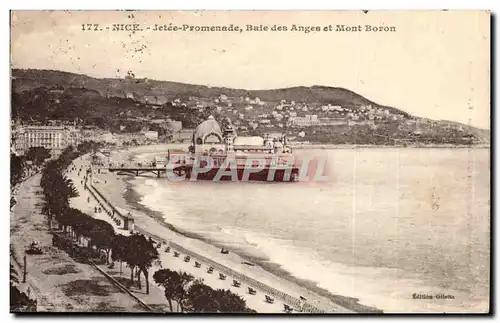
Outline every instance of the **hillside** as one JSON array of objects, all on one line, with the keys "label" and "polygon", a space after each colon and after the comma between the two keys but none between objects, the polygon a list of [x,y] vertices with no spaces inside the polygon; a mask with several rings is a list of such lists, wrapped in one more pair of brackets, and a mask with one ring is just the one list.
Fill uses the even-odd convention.
[{"label": "hillside", "polygon": [[[260,134],[272,131],[284,132],[293,137],[302,130],[304,134],[296,139],[313,142],[359,144],[411,144],[415,143],[434,144],[473,144],[489,142],[489,131],[447,121],[438,122],[412,116],[396,108],[380,105],[348,89],[322,86],[296,87],[268,90],[250,90],[225,88],[146,79],[124,78],[95,78],[84,75],[52,70],[12,69],[12,116],[27,120],[45,121],[50,120],[79,120],[82,124],[93,125],[115,131],[138,131],[146,126],[165,135],[169,132],[149,124],[148,120],[169,118],[182,121],[184,128],[193,128],[210,113],[220,118],[228,117],[235,119],[242,133]],[[300,116],[307,113],[316,114],[319,118],[340,121],[334,125],[324,125],[298,129],[284,122],[294,115]],[[268,124],[260,124],[272,111],[275,118],[277,109],[285,100],[284,121],[273,120]],[[253,105],[253,111],[248,111],[249,98],[257,98],[266,103]],[[325,112],[320,109],[326,105],[342,107],[341,111]],[[367,119],[366,105],[378,116]],[[222,94],[228,98],[223,106],[216,107]]]},{"label": "hillside", "polygon": [[[99,91],[101,95],[122,96],[127,92],[133,93],[137,96],[158,95],[163,95],[174,98],[185,98],[190,96],[201,97],[216,97],[223,93],[230,97],[258,97],[263,100],[274,102],[284,100],[302,102],[312,102],[353,107],[368,104],[396,110],[389,107],[379,105],[349,90],[341,88],[321,86],[303,87],[296,87],[268,90],[255,90],[233,89],[222,87],[212,87],[167,81],[161,81],[145,79],[138,79],[94,78],[84,75],[58,71],[46,70],[34,70],[12,69],[13,91],[31,90],[38,87],[50,87],[59,86],[63,88],[85,88]],[[396,111],[407,114],[400,110]]]}]

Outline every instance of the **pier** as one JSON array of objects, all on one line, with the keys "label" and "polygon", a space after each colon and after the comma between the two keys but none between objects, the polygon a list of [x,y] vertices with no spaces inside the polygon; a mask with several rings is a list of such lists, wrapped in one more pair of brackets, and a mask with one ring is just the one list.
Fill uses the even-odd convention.
[{"label": "pier", "polygon": [[110,167],[107,169],[111,172],[115,173],[115,172],[119,175],[133,175],[137,176],[145,174],[155,174],[159,179],[161,176],[161,172],[166,173],[166,169],[165,167],[161,168],[155,167],[143,167],[137,166],[139,167],[129,166],[125,166],[123,167]]},{"label": "pier", "polygon": [[[137,226],[133,226],[126,228],[132,232],[138,232],[157,241],[171,248],[180,255],[188,256],[199,263],[199,266],[203,265],[215,269],[220,273],[245,284],[253,290],[257,290],[266,295],[270,295],[278,300],[282,301],[285,305],[294,307],[295,311],[306,313],[321,314],[329,312],[351,312],[341,306],[336,307],[329,310],[321,309],[309,303],[302,300],[297,296],[293,296],[278,290],[253,278],[240,273],[218,262],[187,249],[178,244],[154,235],[144,230]],[[84,184],[86,188],[108,215],[112,216],[113,219],[117,217],[124,220],[123,217],[128,217],[115,208],[92,184],[87,175],[84,179]],[[131,220],[133,224],[133,216]]]}]

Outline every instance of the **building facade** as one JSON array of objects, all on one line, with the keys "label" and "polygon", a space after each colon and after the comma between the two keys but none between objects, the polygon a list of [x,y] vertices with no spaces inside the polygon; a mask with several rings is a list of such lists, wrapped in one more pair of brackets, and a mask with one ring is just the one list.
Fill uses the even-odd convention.
[{"label": "building facade", "polygon": [[320,120],[318,120],[317,115],[307,115],[304,117],[291,117],[289,120],[290,124],[293,126],[306,127],[311,126],[320,125]]},{"label": "building facade", "polygon": [[68,126],[21,126],[12,129],[11,144],[19,154],[24,155],[31,147],[43,147],[49,150],[53,153],[57,153],[71,145],[75,147],[81,142],[80,132],[74,127]]}]

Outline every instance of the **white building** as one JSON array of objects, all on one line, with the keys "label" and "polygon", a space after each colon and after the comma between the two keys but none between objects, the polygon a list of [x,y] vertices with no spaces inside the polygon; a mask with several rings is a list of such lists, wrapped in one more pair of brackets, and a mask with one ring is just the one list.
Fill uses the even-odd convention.
[{"label": "white building", "polygon": [[97,137],[98,141],[101,141],[107,143],[115,143],[118,141],[114,134],[108,131],[103,133],[99,136]]},{"label": "white building", "polygon": [[158,132],[156,131],[144,131],[142,132],[145,137],[150,140],[154,140],[154,141],[158,140]]},{"label": "white building", "polygon": [[317,115],[307,115],[304,117],[291,117],[289,120],[292,126],[308,127],[309,126],[320,125],[320,120],[318,120]]},{"label": "white building", "polygon": [[81,138],[80,131],[73,126],[22,126],[12,130],[12,145],[19,154],[25,154],[30,147],[43,147],[56,153],[71,145],[75,147],[81,142]]}]

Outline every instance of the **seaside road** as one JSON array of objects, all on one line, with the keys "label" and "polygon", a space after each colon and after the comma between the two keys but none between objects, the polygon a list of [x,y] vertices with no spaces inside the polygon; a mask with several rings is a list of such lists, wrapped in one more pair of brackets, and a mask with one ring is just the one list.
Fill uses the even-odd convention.
[{"label": "seaside road", "polygon": [[[52,236],[48,230],[47,220],[41,213],[43,195],[39,186],[41,175],[36,175],[21,184],[17,198],[18,202],[11,212],[10,222],[11,230],[11,243],[14,255],[19,268],[23,263],[24,250],[33,240],[38,241],[43,250],[44,254],[40,255],[27,255],[27,281],[32,287],[37,297],[39,310],[53,312],[145,312],[144,308],[135,300],[115,286],[106,278],[90,265],[78,263],[69,257],[67,253],[52,246]],[[22,270],[19,274],[19,280],[22,281]]]}]

